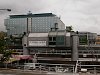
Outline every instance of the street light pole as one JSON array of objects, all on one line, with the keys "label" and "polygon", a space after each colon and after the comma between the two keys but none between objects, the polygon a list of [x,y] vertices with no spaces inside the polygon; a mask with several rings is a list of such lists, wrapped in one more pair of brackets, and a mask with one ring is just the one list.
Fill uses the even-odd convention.
[{"label": "street light pole", "polygon": [[10,12],[12,10],[10,9],[0,9],[1,10],[5,10]]}]

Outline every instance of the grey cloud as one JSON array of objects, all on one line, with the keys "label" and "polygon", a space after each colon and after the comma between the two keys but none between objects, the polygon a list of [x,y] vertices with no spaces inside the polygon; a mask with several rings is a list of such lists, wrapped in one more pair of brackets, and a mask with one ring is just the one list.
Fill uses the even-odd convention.
[{"label": "grey cloud", "polygon": [[[0,12],[0,15],[2,15],[0,18],[0,19],[2,22],[3,23],[0,23],[1,26],[3,26],[3,28],[0,29],[0,30],[4,30],[4,27],[3,22],[2,18],[3,19],[7,17],[7,15],[12,14],[25,14],[29,11],[32,11],[32,13],[37,13],[52,12],[55,14],[59,15],[57,16],[61,15],[61,20],[67,25],[72,25],[74,29],[75,30],[82,31],[80,30],[84,31],[90,29],[88,28],[92,28],[89,30],[92,32],[96,31],[95,32],[99,33],[99,31],[100,27],[99,29],[98,27],[100,23],[100,14],[99,16],[100,10],[100,4],[99,6],[100,0],[19,0],[21,1],[17,0],[0,0],[0,8],[11,8],[12,10],[12,12],[6,12],[4,11]],[[98,30],[94,30],[92,29],[96,28],[97,26]]]}]

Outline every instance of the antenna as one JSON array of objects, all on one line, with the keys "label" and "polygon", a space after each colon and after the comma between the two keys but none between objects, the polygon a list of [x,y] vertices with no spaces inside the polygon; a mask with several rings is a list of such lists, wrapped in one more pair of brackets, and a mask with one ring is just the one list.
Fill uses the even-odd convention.
[{"label": "antenna", "polygon": [[61,15],[59,15],[59,19],[61,19]]},{"label": "antenna", "polygon": [[31,11],[28,11],[29,16],[31,13],[32,15]]}]

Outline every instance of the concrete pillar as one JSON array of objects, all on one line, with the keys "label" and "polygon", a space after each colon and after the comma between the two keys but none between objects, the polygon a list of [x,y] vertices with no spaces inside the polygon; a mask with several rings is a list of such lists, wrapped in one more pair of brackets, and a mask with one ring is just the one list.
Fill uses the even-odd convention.
[{"label": "concrete pillar", "polygon": [[26,36],[24,36],[22,40],[23,51],[23,55],[29,55],[29,51],[27,47],[28,45],[28,37]]},{"label": "concrete pillar", "polygon": [[25,47],[23,45],[23,55],[29,55],[29,50]]},{"label": "concrete pillar", "polygon": [[72,35],[72,61],[77,61],[78,59],[78,55],[79,57],[78,52],[78,44],[79,40],[78,35]]}]

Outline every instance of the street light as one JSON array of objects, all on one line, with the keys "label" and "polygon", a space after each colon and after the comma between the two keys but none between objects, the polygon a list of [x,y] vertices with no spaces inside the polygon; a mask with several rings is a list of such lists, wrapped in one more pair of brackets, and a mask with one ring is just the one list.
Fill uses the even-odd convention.
[{"label": "street light", "polygon": [[11,11],[11,9],[0,9],[0,10],[4,10]]}]

